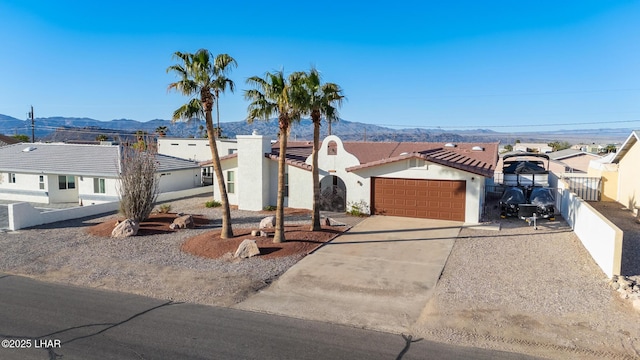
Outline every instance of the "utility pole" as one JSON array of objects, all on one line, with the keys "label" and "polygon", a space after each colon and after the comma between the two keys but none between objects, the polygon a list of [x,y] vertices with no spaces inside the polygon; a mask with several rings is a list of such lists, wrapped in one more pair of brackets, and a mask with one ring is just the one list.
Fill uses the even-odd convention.
[{"label": "utility pole", "polygon": [[32,139],[32,143],[35,143],[35,130],[34,113],[33,106],[31,106],[31,109],[28,115],[30,117],[31,121]]}]

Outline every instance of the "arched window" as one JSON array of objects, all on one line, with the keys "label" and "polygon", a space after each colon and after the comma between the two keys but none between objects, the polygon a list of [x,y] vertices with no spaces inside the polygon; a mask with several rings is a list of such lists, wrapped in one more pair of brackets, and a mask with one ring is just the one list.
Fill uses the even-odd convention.
[{"label": "arched window", "polygon": [[334,141],[330,141],[328,144],[327,151],[327,155],[337,155],[337,143]]}]

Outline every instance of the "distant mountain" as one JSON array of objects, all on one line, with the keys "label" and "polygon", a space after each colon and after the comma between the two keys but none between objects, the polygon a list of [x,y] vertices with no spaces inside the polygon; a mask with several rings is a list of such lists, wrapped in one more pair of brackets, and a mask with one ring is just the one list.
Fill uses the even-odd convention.
[{"label": "distant mountain", "polygon": [[[369,124],[341,120],[332,123],[332,133],[346,140],[389,141],[458,142],[489,142],[514,143],[516,139],[525,142],[538,142],[567,141],[571,143],[614,143],[624,141],[633,129],[562,130],[558,131],[506,133],[485,129],[454,131],[445,131],[441,129],[412,128],[408,129],[395,129]],[[132,139],[135,132],[141,130],[152,135],[159,126],[166,126],[168,130],[167,137],[201,137],[205,134],[204,121],[196,120],[174,123],[168,120],[158,119],[144,122],[128,119],[117,119],[109,121],[103,121],[87,118],[48,117],[35,119],[35,136],[38,141],[66,141],[71,140],[92,141],[99,135],[105,135],[111,140],[119,140]],[[223,135],[232,139],[237,135],[250,134],[255,130],[259,133],[276,138],[278,131],[277,118],[267,121],[256,121],[250,124],[245,121],[229,122],[221,123]],[[0,133],[7,135],[20,134],[31,136],[31,122],[0,114]],[[304,119],[291,127],[290,140],[311,140],[313,136],[313,127],[310,119]],[[327,135],[327,127],[324,122],[321,127],[321,138]]]}]

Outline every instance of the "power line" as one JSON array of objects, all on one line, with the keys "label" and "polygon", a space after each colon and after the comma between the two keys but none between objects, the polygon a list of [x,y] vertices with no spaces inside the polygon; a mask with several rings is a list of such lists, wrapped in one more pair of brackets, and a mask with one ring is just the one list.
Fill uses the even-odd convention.
[{"label": "power line", "polygon": [[640,118],[639,120],[628,120],[606,121],[588,122],[566,123],[546,123],[542,124],[536,123],[529,123],[525,125],[520,124],[504,125],[476,125],[456,126],[424,125],[414,125],[392,124],[372,124],[370,125],[384,126],[388,126],[408,128],[444,129],[471,129],[494,128],[502,128],[525,127],[540,127],[563,126],[576,126],[600,124],[630,123],[640,122]]}]

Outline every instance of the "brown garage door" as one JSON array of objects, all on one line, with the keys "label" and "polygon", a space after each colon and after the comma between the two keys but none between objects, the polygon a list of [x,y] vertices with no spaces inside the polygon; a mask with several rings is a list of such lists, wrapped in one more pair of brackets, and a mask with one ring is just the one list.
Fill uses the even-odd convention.
[{"label": "brown garage door", "polygon": [[428,180],[405,179],[395,178],[372,178],[372,213],[384,215],[435,219],[461,221],[465,220],[466,181]]}]

